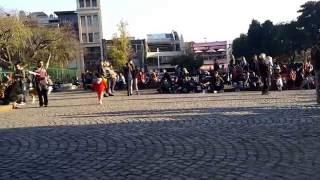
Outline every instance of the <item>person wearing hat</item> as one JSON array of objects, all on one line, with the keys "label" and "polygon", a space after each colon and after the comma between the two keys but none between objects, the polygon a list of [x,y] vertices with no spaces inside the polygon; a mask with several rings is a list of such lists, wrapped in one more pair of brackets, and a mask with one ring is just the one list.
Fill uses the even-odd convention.
[{"label": "person wearing hat", "polygon": [[259,67],[261,78],[261,80],[263,84],[262,91],[262,95],[268,95],[269,93],[270,86],[271,82],[271,74],[269,62],[267,58],[266,54],[262,53],[259,57]]},{"label": "person wearing hat", "polygon": [[318,39],[317,43],[313,46],[311,53],[311,62],[313,66],[315,74],[316,86],[317,103],[320,104],[320,35],[318,35]]}]

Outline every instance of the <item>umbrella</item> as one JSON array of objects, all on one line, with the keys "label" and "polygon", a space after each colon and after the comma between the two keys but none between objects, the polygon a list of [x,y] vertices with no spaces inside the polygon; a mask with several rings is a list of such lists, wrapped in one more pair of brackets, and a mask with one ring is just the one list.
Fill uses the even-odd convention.
[{"label": "umbrella", "polygon": [[227,50],[223,49],[219,49],[216,51],[221,52],[225,52]]},{"label": "umbrella", "polygon": [[217,52],[217,51],[213,49],[210,49],[206,52],[213,52],[211,53]]}]

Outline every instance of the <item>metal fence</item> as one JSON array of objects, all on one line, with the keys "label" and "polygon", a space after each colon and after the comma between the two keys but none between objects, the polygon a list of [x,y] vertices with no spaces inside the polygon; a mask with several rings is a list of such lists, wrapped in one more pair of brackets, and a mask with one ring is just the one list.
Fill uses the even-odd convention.
[{"label": "metal fence", "polygon": [[69,69],[53,68],[49,68],[48,71],[48,73],[53,81],[55,82],[70,83],[74,81],[76,79],[77,75],[77,70],[75,69]]},{"label": "metal fence", "polygon": [[[70,83],[74,81],[76,79],[77,75],[77,70],[75,69],[70,69],[54,68],[50,68],[47,70],[49,75],[53,82]],[[0,69],[0,82],[2,82],[5,78],[7,75],[12,74],[12,72],[6,71],[1,71]]]}]

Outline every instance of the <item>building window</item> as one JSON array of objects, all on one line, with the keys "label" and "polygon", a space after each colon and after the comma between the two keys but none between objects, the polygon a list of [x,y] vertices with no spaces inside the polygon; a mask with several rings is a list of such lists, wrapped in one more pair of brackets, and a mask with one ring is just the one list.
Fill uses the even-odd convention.
[{"label": "building window", "polygon": [[85,16],[81,16],[81,25],[82,27],[86,27],[86,21]]},{"label": "building window", "polygon": [[94,26],[98,26],[99,24],[99,20],[98,15],[94,15],[93,18],[93,24]]},{"label": "building window", "polygon": [[91,16],[87,16],[88,26],[91,27],[92,25],[92,17]]},{"label": "building window", "polygon": [[94,40],[95,42],[99,42],[100,40],[100,35],[97,31],[97,33],[94,33]]},{"label": "building window", "polygon": [[85,7],[84,6],[84,0],[79,0],[80,9],[81,8]]},{"label": "building window", "polygon": [[87,34],[86,33],[82,33],[82,42],[87,43]]},{"label": "building window", "polygon": [[93,42],[93,33],[89,33],[89,42]]},{"label": "building window", "polygon": [[91,5],[90,0],[86,0],[86,7],[91,7]]},{"label": "building window", "polygon": [[97,7],[97,0],[92,0],[92,5],[93,7]]}]

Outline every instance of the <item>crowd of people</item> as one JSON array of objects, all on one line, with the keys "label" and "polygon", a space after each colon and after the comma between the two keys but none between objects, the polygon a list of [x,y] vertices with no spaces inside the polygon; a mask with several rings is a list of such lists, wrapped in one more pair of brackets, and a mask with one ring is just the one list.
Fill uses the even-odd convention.
[{"label": "crowd of people", "polygon": [[245,58],[230,66],[230,75],[233,85],[236,90],[244,89],[257,90],[263,88],[267,91],[268,89],[281,91],[283,90],[306,89],[311,89],[315,88],[315,75],[313,66],[309,61],[301,64],[297,63],[287,64],[283,64],[278,62],[274,62],[272,57],[261,54],[259,57],[255,55],[250,62],[247,62]]},{"label": "crowd of people", "polygon": [[[133,64],[132,61],[128,62],[122,70],[116,72],[108,61],[102,61],[94,72],[87,71],[82,74],[82,84],[85,89],[90,88],[97,92],[99,104],[103,104],[103,97],[114,96],[116,90],[120,90],[127,89],[127,96],[132,96],[134,92],[139,96],[139,89],[150,88],[156,88],[159,93],[188,93],[192,92],[197,93],[204,93],[208,92],[215,93],[223,93],[227,84],[236,91],[247,90],[261,90],[263,95],[268,95],[270,90],[281,90],[312,89],[317,88],[318,101],[320,104],[320,91],[319,87],[320,71],[320,48],[318,43],[312,50],[312,62],[284,64],[273,60],[273,58],[263,53],[258,56],[254,55],[252,59],[248,61],[243,57],[239,60],[231,61],[229,67],[225,69],[220,67],[216,61],[212,70],[206,71],[201,70],[190,72],[182,66],[176,66],[175,71],[159,73],[155,71],[146,73]],[[0,101],[4,104],[12,104],[14,108],[26,104],[27,91],[32,98],[33,104],[37,95],[39,99],[39,107],[48,107],[48,95],[52,89],[53,84],[47,72],[48,65],[44,65],[43,61],[39,61],[38,66],[33,71],[29,71],[20,63],[16,63],[14,74],[4,77],[0,91]]]},{"label": "crowd of people", "polygon": [[244,57],[239,60],[235,61],[229,65],[228,69],[221,69],[217,63],[215,63],[214,68],[208,71],[202,71],[200,70],[196,73],[190,74],[184,67],[178,67],[175,73],[165,73],[161,81],[158,91],[161,93],[178,93],[201,92],[207,91],[215,93],[224,92],[225,85],[230,85],[235,91],[248,90],[261,90],[264,94],[268,94],[270,90],[276,90],[280,91],[285,90],[308,89],[313,89],[316,87],[315,82],[315,72],[313,66],[310,61],[302,64],[297,63],[287,64],[283,64],[278,62],[274,62],[272,57],[262,53],[263,54],[253,56],[252,60],[248,62]]}]

